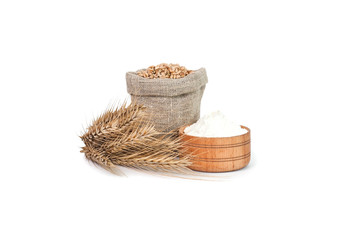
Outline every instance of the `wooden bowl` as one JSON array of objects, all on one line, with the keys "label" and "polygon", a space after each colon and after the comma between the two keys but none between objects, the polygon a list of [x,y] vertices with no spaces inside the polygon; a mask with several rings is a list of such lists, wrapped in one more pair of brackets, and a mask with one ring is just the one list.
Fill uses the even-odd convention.
[{"label": "wooden bowl", "polygon": [[249,164],[251,152],[250,149],[250,129],[244,126],[240,126],[248,131],[248,132],[242,135],[230,137],[218,137],[216,138],[191,136],[184,133],[186,126],[179,128],[179,134],[182,138],[184,147],[187,152],[193,155],[193,164],[189,167],[193,170],[205,172],[224,172],[237,170],[243,168]]}]

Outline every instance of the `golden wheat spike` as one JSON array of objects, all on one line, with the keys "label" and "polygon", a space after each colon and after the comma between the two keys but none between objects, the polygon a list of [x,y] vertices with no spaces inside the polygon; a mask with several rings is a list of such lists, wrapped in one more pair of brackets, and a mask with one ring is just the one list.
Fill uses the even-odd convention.
[{"label": "golden wheat spike", "polygon": [[134,102],[127,106],[126,101],[119,107],[112,107],[108,109],[101,115],[93,121],[92,125],[87,128],[87,130],[81,137],[86,146],[81,150],[85,154],[86,158],[98,164],[107,170],[112,171],[116,169],[116,165],[131,167],[138,169],[155,171],[179,173],[188,172],[192,172],[187,168],[191,163],[189,155],[184,155],[179,158],[179,151],[182,147],[179,139],[173,137],[173,134],[165,135],[157,131],[151,121],[151,116],[145,111],[145,107]]}]

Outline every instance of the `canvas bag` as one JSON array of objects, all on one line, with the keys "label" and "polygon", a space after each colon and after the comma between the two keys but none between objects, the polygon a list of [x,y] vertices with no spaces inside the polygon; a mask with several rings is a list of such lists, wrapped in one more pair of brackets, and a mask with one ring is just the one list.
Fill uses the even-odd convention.
[{"label": "canvas bag", "polygon": [[149,79],[138,76],[136,72],[127,72],[126,74],[127,90],[130,95],[132,100],[144,105],[151,112],[154,123],[157,130],[165,132],[187,125],[194,123],[200,118],[200,103],[208,80],[205,68],[201,68],[180,79]]}]

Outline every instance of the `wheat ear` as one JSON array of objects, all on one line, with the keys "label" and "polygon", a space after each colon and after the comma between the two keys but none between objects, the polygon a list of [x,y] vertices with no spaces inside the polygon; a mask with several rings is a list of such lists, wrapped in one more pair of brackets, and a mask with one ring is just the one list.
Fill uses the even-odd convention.
[{"label": "wheat ear", "polygon": [[125,101],[120,107],[111,107],[96,119],[92,123],[81,137],[86,146],[81,149],[86,158],[98,164],[107,170],[113,172],[117,165],[121,166],[130,167],[138,169],[174,173],[181,173],[192,172],[187,166],[191,165],[190,156],[181,151],[180,157],[179,153],[182,148],[180,139],[172,137],[172,134],[167,135],[157,131],[154,127],[150,116],[147,112],[145,107],[133,102],[128,106]]}]

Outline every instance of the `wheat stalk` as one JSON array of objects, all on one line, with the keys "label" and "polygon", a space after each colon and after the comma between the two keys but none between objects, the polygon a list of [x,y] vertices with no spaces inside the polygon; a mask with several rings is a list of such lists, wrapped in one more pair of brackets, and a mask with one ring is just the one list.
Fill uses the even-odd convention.
[{"label": "wheat stalk", "polygon": [[173,132],[167,135],[157,131],[151,121],[151,117],[147,112],[145,107],[133,102],[128,106],[125,101],[120,107],[111,107],[96,119],[92,123],[81,137],[86,146],[80,151],[85,154],[86,158],[112,172],[116,172],[117,166],[131,167],[136,169],[175,173],[184,173],[191,172],[188,167],[191,163],[189,154],[185,154],[182,150],[182,145],[179,138],[173,137]]}]

